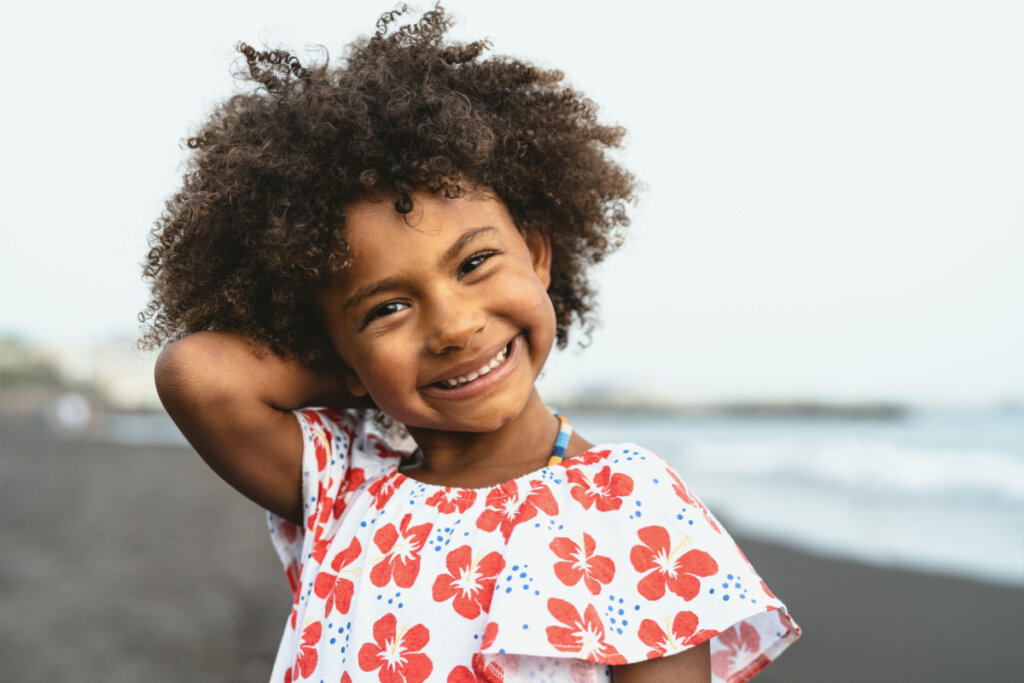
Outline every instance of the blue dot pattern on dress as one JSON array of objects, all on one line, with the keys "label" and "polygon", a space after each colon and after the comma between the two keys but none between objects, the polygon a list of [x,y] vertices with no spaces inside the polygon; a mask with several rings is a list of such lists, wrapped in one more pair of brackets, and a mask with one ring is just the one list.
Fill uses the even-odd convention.
[{"label": "blue dot pattern on dress", "polygon": [[[597,662],[617,652],[633,661],[646,658],[652,646],[638,639],[639,626],[649,619],[665,630],[682,610],[699,615],[700,627],[724,632],[742,620],[754,625],[762,641],[761,651],[773,656],[795,638],[796,628],[738,554],[730,554],[728,537],[715,530],[700,501],[672,493],[673,484],[683,485],[660,458],[635,446],[605,446],[507,483],[519,495],[502,498],[509,507],[492,509],[502,523],[487,530],[479,525],[497,487],[475,490],[467,505],[445,513],[429,502],[442,488],[397,475],[397,460],[369,439],[337,437],[347,427],[358,433],[359,425],[337,424],[325,462],[330,474],[318,472],[310,429],[304,424],[307,448],[303,458],[305,519],[313,520],[295,542],[271,515],[271,535],[289,571],[301,571],[295,618],[289,621],[275,668],[275,678],[309,651],[320,657],[308,680],[337,680],[344,665],[355,683],[377,679],[380,668],[365,673],[354,660],[361,648],[376,647],[373,633],[400,635],[422,623],[429,626],[429,637],[412,639],[435,664],[432,676],[444,681],[457,663],[473,671],[470,655],[484,650],[485,662],[500,666],[497,652],[516,659],[520,678],[510,675],[505,680],[547,680],[563,666],[580,664],[569,651],[553,649],[550,638],[585,622],[594,630]],[[696,597],[682,599],[676,594],[692,588],[664,580],[650,585],[664,597],[651,601],[637,592],[638,585],[659,575],[645,564],[644,553],[664,553],[666,565],[695,550],[713,553],[719,571],[695,575]],[[331,563],[353,538],[361,543],[358,559],[342,567],[353,588],[348,614],[361,617],[342,626],[344,615],[324,603],[330,587],[319,581],[324,573],[335,576]],[[495,553],[505,561],[490,574],[493,590],[489,606],[473,601],[483,558]],[[365,470],[365,478],[346,491],[340,517],[320,510],[321,505],[338,497],[349,467]],[[632,492],[611,494],[603,482],[622,475],[632,479]],[[669,541],[663,552],[646,530],[664,528]],[[615,569],[593,574],[596,558],[609,558]],[[450,643],[467,642],[465,659],[455,659]],[[398,575],[418,577],[409,589],[396,585]],[[565,578],[556,580],[552,569],[562,562]],[[428,530],[415,538],[398,527]],[[755,651],[731,658],[739,666]],[[606,661],[597,668],[599,676],[609,671]],[[324,626],[323,636],[316,640],[316,625]],[[373,499],[384,483],[381,504]],[[289,555],[296,544],[301,545],[301,555]],[[500,627],[485,637],[487,624]],[[386,562],[392,565],[383,575],[379,568]]]}]

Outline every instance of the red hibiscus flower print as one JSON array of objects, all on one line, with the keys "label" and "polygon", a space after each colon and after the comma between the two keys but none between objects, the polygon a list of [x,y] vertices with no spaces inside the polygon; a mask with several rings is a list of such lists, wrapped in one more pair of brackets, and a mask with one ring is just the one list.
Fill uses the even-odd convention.
[{"label": "red hibiscus flower print", "polygon": [[320,509],[317,522],[320,526],[325,525],[332,517],[334,510],[334,505],[335,501],[326,493],[333,485],[333,477],[328,483],[327,490],[321,491],[323,497],[318,502]]},{"label": "red hibiscus flower print", "polygon": [[312,439],[317,463],[318,471],[323,472],[327,465],[329,448],[331,443],[331,435],[323,428],[319,426],[312,426]]},{"label": "red hibiscus flower print", "polygon": [[487,683],[500,682],[506,680],[503,668],[495,662],[486,662],[482,653],[475,653],[472,657],[472,669],[465,666],[457,666],[450,673],[447,679],[447,683]]},{"label": "red hibiscus flower print", "polygon": [[473,654],[471,661],[473,666],[474,675],[477,675],[480,681],[485,681],[489,683],[500,682],[505,681],[505,673],[501,665],[494,661],[487,661],[480,652]]},{"label": "red hibiscus flower print", "polygon": [[549,544],[550,549],[562,560],[554,564],[554,572],[558,579],[568,586],[576,585],[582,577],[588,590],[595,596],[601,592],[601,584],[608,584],[614,576],[615,570],[613,561],[608,557],[595,554],[596,544],[593,538],[584,532],[582,536],[582,544],[578,544],[566,537],[558,537]]},{"label": "red hibiscus flower print", "polygon": [[562,463],[567,469],[592,464],[600,461],[606,458],[611,454],[611,450],[604,450],[600,451],[589,451],[578,455]]},{"label": "red hibiscus flower print", "polygon": [[373,482],[368,489],[368,493],[373,496],[375,508],[379,510],[383,508],[386,503],[395,492],[404,482],[406,478],[385,475]]},{"label": "red hibiscus flower print", "polygon": [[304,409],[299,412],[307,419],[307,420],[311,425],[318,426],[323,426],[323,423],[318,412],[314,410],[308,409]]},{"label": "red hibiscus flower print", "polygon": [[344,485],[343,494],[350,494],[360,487],[366,480],[365,469],[358,467],[354,467],[349,470],[347,478]]},{"label": "red hibiscus flower print", "polygon": [[504,671],[500,665],[495,662],[486,662],[483,655],[475,652],[472,657],[472,669],[465,666],[457,666],[448,674],[447,683],[491,683],[504,681]]},{"label": "red hibiscus flower print", "polygon": [[432,592],[434,600],[438,602],[446,601],[454,596],[453,607],[456,613],[468,619],[474,619],[480,615],[481,611],[486,613],[489,609],[497,576],[505,566],[505,561],[499,552],[492,552],[482,557],[479,554],[473,558],[471,546],[465,545],[452,551],[447,555],[446,562],[448,573],[438,575],[434,582]]},{"label": "red hibiscus flower print", "polygon": [[637,532],[641,543],[631,548],[630,559],[633,566],[638,572],[649,572],[637,583],[638,592],[649,600],[657,600],[663,597],[667,588],[685,600],[692,600],[700,590],[699,577],[711,576],[718,572],[718,564],[707,552],[699,550],[682,551],[690,537],[684,537],[673,547],[668,533],[662,526],[647,526]]},{"label": "red hibiscus flower print", "polygon": [[367,438],[367,445],[368,449],[373,449],[378,457],[385,459],[392,458],[398,459],[408,454],[393,449],[385,442],[371,433]]},{"label": "red hibiscus flower print", "polygon": [[331,422],[351,439],[354,433],[352,429],[347,425],[351,420],[350,415],[331,408],[322,408],[321,410],[325,418]]},{"label": "red hibiscus flower print", "polygon": [[480,650],[485,651],[491,647],[495,641],[497,637],[499,629],[499,625],[495,622],[491,622],[486,626]]},{"label": "red hibiscus flower print", "polygon": [[432,525],[428,523],[409,528],[413,516],[409,513],[404,516],[397,530],[393,524],[389,524],[377,530],[374,536],[374,543],[384,555],[374,566],[370,573],[371,582],[377,586],[385,586],[394,575],[395,584],[406,589],[413,585],[420,568],[420,553],[429,536]]},{"label": "red hibiscus flower print", "polygon": [[[327,493],[327,490],[323,482],[318,483],[317,501],[321,503],[325,502],[329,506],[334,505]],[[306,520],[306,526],[309,531],[313,531],[319,519],[319,514],[313,511]]]},{"label": "red hibiscus flower print", "polygon": [[715,636],[718,632],[712,629],[696,630],[699,623],[697,615],[689,611],[680,611],[670,623],[667,617],[664,622],[664,629],[651,619],[645,619],[641,622],[638,632],[640,640],[652,648],[647,654],[648,659],[664,656],[668,653],[674,653],[679,651],[683,648],[698,644]]},{"label": "red hibiscus flower print", "polygon": [[343,672],[342,676],[340,680],[340,683],[352,683],[352,680],[348,672]]},{"label": "red hibiscus flower print", "polygon": [[463,513],[470,508],[475,501],[477,495],[475,491],[468,489],[454,489],[447,487],[436,492],[426,500],[426,504],[436,507],[439,512],[445,514],[450,514],[456,511]]},{"label": "red hibiscus flower print", "polygon": [[405,625],[398,629],[396,615],[389,613],[374,623],[373,632],[374,642],[368,642],[362,645],[358,654],[358,662],[361,669],[368,672],[380,669],[378,676],[381,683],[421,683],[427,679],[432,671],[433,666],[429,657],[420,651],[429,641],[429,630],[423,624]]},{"label": "red hibiscus flower print", "polygon": [[569,602],[552,597],[548,602],[548,610],[563,626],[548,626],[546,631],[549,642],[559,652],[571,653],[580,659],[612,665],[625,664],[626,660],[613,646],[605,642],[605,630],[594,605],[588,604],[582,619],[574,606]]},{"label": "red hibiscus flower print", "polygon": [[322,624],[318,622],[313,622],[304,627],[302,634],[302,641],[297,658],[292,670],[292,677],[295,681],[300,677],[305,678],[310,676],[316,669],[318,658],[315,646],[320,640],[322,633]]},{"label": "red hibiscus flower print", "polygon": [[296,602],[298,599],[301,586],[300,581],[301,571],[301,567],[297,561],[292,560],[287,567],[285,571],[285,575],[290,589]]},{"label": "red hibiscus flower print", "polygon": [[610,466],[605,466],[595,475],[591,476],[590,471],[579,468],[575,468],[568,470],[567,476],[572,486],[570,494],[585,509],[595,506],[598,511],[607,511],[618,510],[622,504],[622,497],[628,495],[632,492],[634,484],[632,478],[627,475],[620,473],[612,474]]},{"label": "red hibiscus flower print", "polygon": [[499,527],[507,542],[513,528],[518,524],[531,518],[536,515],[536,508],[524,504],[525,500],[521,499],[516,482],[512,481],[503,484],[491,490],[488,494],[486,500],[486,507],[477,520],[477,526],[486,531],[492,531]]},{"label": "red hibiscus flower print", "polygon": [[360,555],[362,548],[358,539],[354,537],[348,548],[338,553],[332,561],[331,566],[333,572],[321,571],[315,579],[314,590],[317,596],[325,599],[325,617],[329,615],[332,609],[337,609],[341,614],[346,614],[349,610],[354,590],[354,583],[348,576],[358,575],[359,569],[344,569],[349,565]]},{"label": "red hibiscus flower print", "polygon": [[487,678],[478,677],[476,673],[465,666],[459,666],[455,667],[449,674],[445,683],[487,683]]},{"label": "red hibiscus flower print", "polygon": [[711,528],[717,533],[721,533],[721,530],[717,523],[708,510],[703,504],[689,489],[676,474],[672,469],[667,468],[666,472],[672,480],[673,483],[672,488],[676,495],[685,503],[699,509]]},{"label": "red hibiscus flower print", "polygon": [[531,481],[526,495],[522,496],[516,481],[509,481],[491,490],[486,497],[486,507],[477,520],[477,526],[486,531],[493,531],[498,527],[507,543],[514,527],[535,517],[539,508],[549,515],[556,515],[558,511],[557,502],[546,485],[539,481]]},{"label": "red hibiscus flower print", "polygon": [[526,503],[544,512],[550,516],[558,515],[558,507],[557,502],[547,485],[539,480],[531,480],[529,484],[529,493],[527,497]]},{"label": "red hibiscus flower print", "polygon": [[333,539],[333,536],[325,538],[323,537],[317,537],[313,545],[311,556],[316,563],[322,563],[328,549]]},{"label": "red hibiscus flower print", "polygon": [[[333,535],[325,536],[326,524],[329,519],[334,508],[334,502],[327,493],[332,483],[330,481],[326,488],[321,485],[318,494],[319,498],[320,512],[316,517],[317,521],[314,533],[314,541],[311,555],[318,564],[322,562],[333,539]],[[312,524],[309,530],[313,530]],[[313,522],[312,518],[308,521]]]},{"label": "red hibiscus flower print", "polygon": [[719,634],[718,643],[723,647],[711,656],[712,673],[724,680],[746,680],[765,667],[771,661],[760,653],[760,638],[756,628],[744,621]]},{"label": "red hibiscus flower print", "polygon": [[336,519],[340,518],[352,496],[355,490],[359,488],[366,480],[364,469],[356,467],[350,470],[344,484],[342,492],[338,495],[334,502],[333,511],[333,517]]},{"label": "red hibiscus flower print", "polygon": [[278,523],[278,528],[287,543],[293,542],[298,536],[300,534],[301,528],[288,520],[281,519]]}]

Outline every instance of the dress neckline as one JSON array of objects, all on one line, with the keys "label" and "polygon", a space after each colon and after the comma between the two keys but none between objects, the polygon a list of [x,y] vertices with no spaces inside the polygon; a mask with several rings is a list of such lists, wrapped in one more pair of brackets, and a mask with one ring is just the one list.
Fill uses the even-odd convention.
[{"label": "dress neckline", "polygon": [[[518,484],[522,481],[543,476],[544,471],[558,468],[565,469],[582,464],[590,464],[601,461],[623,448],[638,446],[631,443],[595,444],[586,450],[569,459],[551,462],[539,468],[510,479],[492,485],[477,487],[465,487],[453,485],[435,484],[421,481],[405,474],[400,471],[397,463],[391,465],[392,472],[385,477],[396,482],[408,481],[434,491],[470,491],[477,492],[494,490],[513,483]],[[600,456],[596,460],[593,456]],[[585,458],[591,456],[590,460]]]},{"label": "dress neckline", "polygon": [[[550,455],[545,466],[506,481],[490,486],[472,488],[468,487],[446,486],[426,483],[405,474],[399,471],[402,461],[395,465],[395,473],[404,478],[426,486],[434,486],[444,489],[471,490],[476,491],[493,489],[525,477],[533,475],[563,462],[565,453],[573,433],[572,423],[555,409],[549,408],[552,415],[556,417],[559,423],[559,429]],[[417,459],[422,462],[423,454],[421,448],[417,448],[402,459]]]}]

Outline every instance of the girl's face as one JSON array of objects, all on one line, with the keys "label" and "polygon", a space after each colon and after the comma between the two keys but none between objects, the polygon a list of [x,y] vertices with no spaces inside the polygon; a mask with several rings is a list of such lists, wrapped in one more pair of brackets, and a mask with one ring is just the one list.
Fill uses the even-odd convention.
[{"label": "girl's face", "polygon": [[422,191],[414,194],[412,212],[399,215],[392,200],[358,201],[347,208],[345,233],[352,264],[321,293],[320,308],[327,332],[351,372],[345,377],[350,393],[370,396],[381,410],[406,425],[423,429],[478,432],[495,430],[520,414],[533,394],[533,385],[553,345],[556,325],[553,307],[546,291],[550,283],[550,242],[539,234],[524,238],[515,227],[503,202],[480,191],[453,200]]}]

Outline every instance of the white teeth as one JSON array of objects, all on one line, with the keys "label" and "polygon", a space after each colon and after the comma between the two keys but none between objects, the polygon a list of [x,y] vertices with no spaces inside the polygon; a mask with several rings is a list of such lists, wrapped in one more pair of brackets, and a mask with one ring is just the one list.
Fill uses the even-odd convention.
[{"label": "white teeth", "polygon": [[473,381],[489,373],[503,363],[506,359],[507,355],[506,351],[507,347],[505,347],[487,364],[483,366],[476,371],[464,376],[443,380],[441,383],[450,389]]}]

